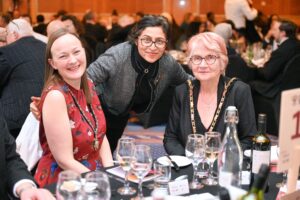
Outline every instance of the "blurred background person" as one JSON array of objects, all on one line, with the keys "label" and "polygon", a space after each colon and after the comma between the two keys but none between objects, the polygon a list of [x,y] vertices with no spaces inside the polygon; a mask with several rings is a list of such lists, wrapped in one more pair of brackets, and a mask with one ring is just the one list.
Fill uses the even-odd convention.
[{"label": "blurred background person", "polygon": [[8,45],[0,48],[0,106],[3,110],[3,113],[8,125],[8,127],[12,135],[16,138],[29,112],[28,106],[30,103],[30,96],[40,96],[42,90],[44,73],[45,52],[46,44],[34,38],[31,25],[23,19],[15,19],[8,24],[6,41]]}]

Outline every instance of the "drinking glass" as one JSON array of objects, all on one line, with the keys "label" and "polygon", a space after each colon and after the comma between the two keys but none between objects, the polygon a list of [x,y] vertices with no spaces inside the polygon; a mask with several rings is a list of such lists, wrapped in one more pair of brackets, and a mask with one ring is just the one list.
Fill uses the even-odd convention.
[{"label": "drinking glass", "polygon": [[218,183],[216,179],[214,178],[213,173],[213,165],[215,161],[218,156],[221,144],[221,134],[218,132],[206,132],[205,135],[205,154],[206,158],[209,163],[209,174],[208,178],[203,182],[207,185],[217,185]]},{"label": "drinking glass", "polygon": [[152,164],[152,158],[151,154],[150,147],[146,145],[136,145],[134,150],[132,162],[131,160],[131,168],[134,174],[135,174],[139,181],[138,188],[138,193],[136,199],[143,199],[142,185],[142,181],[145,176],[147,175],[151,168]]},{"label": "drinking glass", "polygon": [[125,178],[124,187],[122,187],[117,190],[118,192],[119,193],[123,195],[131,195],[135,193],[136,191],[134,188],[130,187],[129,186],[128,176],[131,168],[130,162],[131,163],[134,150],[134,139],[132,138],[127,137],[123,137],[119,139],[117,148],[116,155],[118,161],[120,165],[125,172]]},{"label": "drinking glass", "polygon": [[91,171],[93,172],[88,172],[85,177],[86,180],[84,186],[83,185],[84,195],[84,199],[89,200],[109,200],[111,196],[111,193],[109,180],[107,176],[104,172],[98,171]]},{"label": "drinking glass", "polygon": [[80,174],[77,173],[73,171],[67,170],[59,173],[57,185],[56,190],[56,195],[58,200],[76,200],[81,194],[81,183]]},{"label": "drinking glass", "polygon": [[170,164],[166,164],[160,163],[157,161],[155,161],[153,165],[153,168],[155,176],[156,176],[154,180],[154,187],[157,188],[163,188],[167,190],[169,181],[170,181],[171,177],[171,166]]},{"label": "drinking glass", "polygon": [[203,187],[203,184],[200,183],[197,178],[197,168],[200,161],[204,159],[204,139],[203,135],[197,134],[189,134],[188,137],[186,145],[185,150],[186,157],[190,159],[193,165],[194,170],[192,182],[190,184],[190,188],[193,189],[199,189]]}]

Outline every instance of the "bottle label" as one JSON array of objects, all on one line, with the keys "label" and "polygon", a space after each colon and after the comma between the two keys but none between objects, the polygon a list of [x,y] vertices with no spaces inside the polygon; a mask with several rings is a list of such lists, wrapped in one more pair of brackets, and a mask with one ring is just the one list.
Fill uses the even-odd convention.
[{"label": "bottle label", "polygon": [[219,185],[225,187],[231,185],[232,180],[232,176],[233,176],[231,172],[227,172],[221,171],[219,173]]},{"label": "bottle label", "polygon": [[266,164],[269,165],[270,163],[270,151],[263,151],[253,150],[252,161],[252,172],[257,174],[259,171],[259,169],[262,164]]}]

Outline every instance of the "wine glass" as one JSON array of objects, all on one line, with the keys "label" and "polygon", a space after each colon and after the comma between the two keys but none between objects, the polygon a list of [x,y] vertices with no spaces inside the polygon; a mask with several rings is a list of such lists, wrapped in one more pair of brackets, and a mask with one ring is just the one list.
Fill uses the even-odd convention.
[{"label": "wine glass", "polygon": [[120,165],[125,172],[125,178],[124,187],[122,187],[117,190],[118,192],[119,193],[123,195],[131,195],[135,193],[136,191],[134,188],[130,187],[129,186],[128,176],[131,168],[130,162],[131,163],[134,150],[134,139],[132,138],[127,137],[123,137],[119,139],[117,148],[116,155],[118,161]]},{"label": "wine glass", "polygon": [[57,185],[56,190],[56,195],[58,200],[76,200],[81,194],[81,183],[80,174],[79,174],[73,171],[67,170],[59,173]]},{"label": "wine glass", "polygon": [[152,165],[152,158],[151,154],[150,147],[146,145],[136,145],[134,150],[132,162],[131,160],[131,168],[134,174],[135,174],[139,181],[138,186],[138,193],[136,199],[143,199],[142,185],[142,181],[143,179],[147,174],[150,170]]},{"label": "wine glass", "polygon": [[93,172],[88,172],[85,177],[85,183],[83,187],[84,191],[84,195],[85,195],[83,199],[90,200],[109,200],[111,196],[111,193],[109,180],[107,176],[104,172],[98,171],[91,171]]},{"label": "wine glass", "polygon": [[216,185],[218,184],[217,180],[213,177],[213,165],[215,161],[218,156],[221,144],[221,134],[218,132],[206,132],[205,135],[205,156],[209,163],[209,174],[208,178],[203,182],[207,185]]},{"label": "wine glass", "polygon": [[204,139],[203,135],[197,134],[189,134],[188,137],[186,145],[185,150],[186,157],[190,159],[193,165],[194,172],[192,181],[189,186],[190,186],[191,189],[199,189],[203,187],[203,184],[200,183],[197,178],[197,169],[198,165],[203,158],[204,160]]}]

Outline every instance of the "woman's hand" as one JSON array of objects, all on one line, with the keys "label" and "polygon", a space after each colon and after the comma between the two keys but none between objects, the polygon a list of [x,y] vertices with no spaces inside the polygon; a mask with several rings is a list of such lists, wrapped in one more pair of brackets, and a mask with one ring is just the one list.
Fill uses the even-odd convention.
[{"label": "woman's hand", "polygon": [[40,121],[41,113],[38,108],[38,107],[40,103],[41,99],[42,98],[33,96],[31,97],[32,103],[30,105],[30,110],[34,116],[38,121],[39,119]]}]

